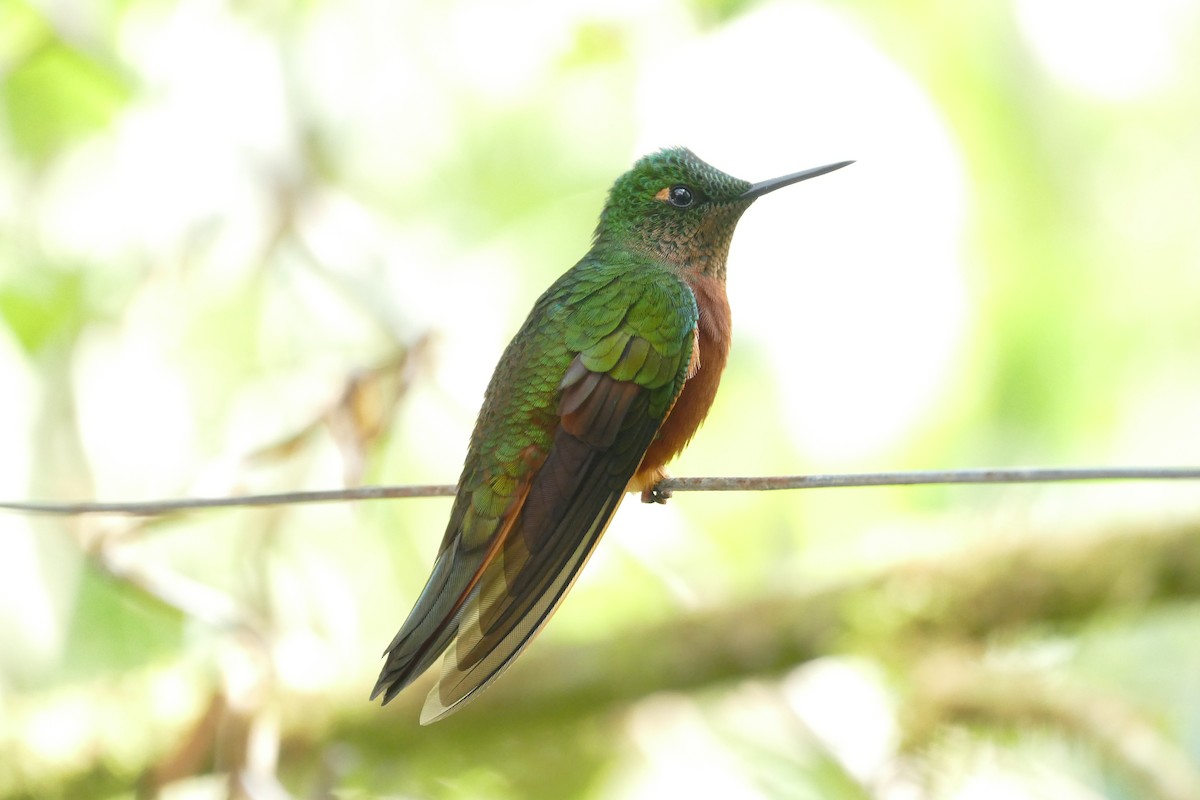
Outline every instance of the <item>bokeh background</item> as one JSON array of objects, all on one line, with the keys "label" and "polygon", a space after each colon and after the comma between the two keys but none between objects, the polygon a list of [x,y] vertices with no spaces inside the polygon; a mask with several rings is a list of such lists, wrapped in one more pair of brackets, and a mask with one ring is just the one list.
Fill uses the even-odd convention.
[{"label": "bokeh background", "polygon": [[[1033,0],[905,3],[706,0],[307,0],[0,0],[0,498],[141,500],[391,483],[452,483],[487,379],[500,352],[539,292],[583,253],[609,183],[644,151],[676,144],[749,181],[849,158],[855,166],[767,197],[744,216],[729,260],[736,343],[716,409],[674,473],[691,476],[1028,465],[1195,464],[1200,443],[1200,6],[1188,0]],[[1200,498],[1193,483],[679,494],[666,508],[627,503],[556,620],[499,683],[460,715],[426,729],[415,721],[428,679],[382,710],[366,701],[385,646],[421,589],[450,503],[433,499],[193,512],[153,517],[0,515],[0,797],[614,798],[1200,798]]]}]

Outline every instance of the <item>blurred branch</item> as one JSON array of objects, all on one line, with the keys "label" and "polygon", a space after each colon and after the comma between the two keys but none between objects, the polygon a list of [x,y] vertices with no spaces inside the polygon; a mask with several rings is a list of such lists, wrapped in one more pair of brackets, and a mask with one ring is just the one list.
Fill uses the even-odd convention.
[{"label": "blurred branch", "polygon": [[[627,702],[664,689],[685,690],[762,674],[778,674],[808,660],[834,652],[871,649],[889,657],[923,650],[936,641],[983,642],[996,634],[1045,625],[1076,626],[1116,611],[1139,611],[1160,603],[1200,599],[1200,524],[1123,529],[1105,535],[1031,538],[893,566],[874,575],[813,592],[770,598],[683,616],[664,625],[622,631],[620,648],[607,641],[568,648],[534,650],[477,703],[504,705],[504,715],[552,715],[555,708],[601,707]],[[412,697],[413,710],[421,698]]]},{"label": "blurred branch", "polygon": [[328,430],[343,458],[345,483],[353,485],[361,480],[368,449],[388,432],[397,408],[406,397],[416,378],[430,368],[433,337],[427,333],[396,352],[379,364],[357,370],[346,377],[340,396],[313,419],[283,439],[265,446],[248,455],[244,460],[248,465],[290,460],[303,447],[311,442],[321,430]]},{"label": "blurred branch", "polygon": [[1193,800],[1200,797],[1200,772],[1181,748],[1161,733],[1145,716],[1122,699],[1098,690],[1050,681],[1034,672],[991,668],[959,653],[940,652],[924,660],[913,673],[912,688],[907,699],[905,717],[906,745],[909,750],[929,745],[948,723],[1013,730],[1048,727],[1093,746],[1107,761],[1123,770],[1138,786],[1137,796],[1153,800]]},{"label": "blurred branch", "polygon": [[[805,593],[763,599],[683,615],[666,623],[621,630],[616,638],[584,644],[536,646],[466,712],[426,729],[416,723],[427,678],[384,710],[331,697],[326,705],[315,709],[311,694],[288,699],[283,686],[273,687],[281,709],[282,763],[311,763],[322,743],[345,742],[364,754],[417,760],[424,749],[503,747],[516,727],[531,735],[581,718],[607,713],[660,691],[691,691],[756,677],[780,675],[807,661],[832,653],[858,652],[892,665],[919,662],[928,652],[987,643],[995,635],[1037,631],[1048,626],[1074,627],[1116,612],[1143,611],[1158,604],[1200,600],[1200,523],[1122,529],[1088,537],[1042,536],[892,566],[873,575]],[[1105,748],[1132,747],[1137,738],[1105,744]],[[136,769],[149,768],[151,755],[144,754]],[[59,775],[41,777],[46,781],[74,780]]]},{"label": "blurred branch", "polygon": [[[965,484],[1005,484],[1058,482],[1200,480],[1200,467],[1095,467],[1091,468],[1006,468],[782,476],[669,478],[661,482],[658,488],[668,492],[709,491],[762,491],[800,489]],[[0,510],[51,515],[114,514],[153,516],[180,511],[208,508],[246,507],[426,497],[452,496],[457,488],[451,484],[435,485],[371,486],[332,490],[304,491],[222,498],[202,498],[128,502],[70,502],[0,501]]]}]

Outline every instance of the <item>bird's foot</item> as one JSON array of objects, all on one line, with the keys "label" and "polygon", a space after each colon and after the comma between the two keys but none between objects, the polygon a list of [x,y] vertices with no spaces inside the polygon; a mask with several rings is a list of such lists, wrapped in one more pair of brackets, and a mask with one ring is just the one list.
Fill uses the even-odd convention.
[{"label": "bird's foot", "polygon": [[661,486],[668,476],[661,466],[640,470],[629,483],[628,490],[634,492],[640,492],[641,502],[646,503],[664,504],[672,495],[671,491]]},{"label": "bird's foot", "polygon": [[665,504],[669,498],[673,496],[673,491],[661,487],[661,482],[646,489],[641,492],[641,502],[646,503]]}]

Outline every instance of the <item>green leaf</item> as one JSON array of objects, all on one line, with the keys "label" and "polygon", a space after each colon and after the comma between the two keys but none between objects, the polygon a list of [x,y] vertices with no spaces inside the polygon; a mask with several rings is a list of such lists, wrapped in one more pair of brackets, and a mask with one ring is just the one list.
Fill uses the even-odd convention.
[{"label": "green leaf", "polygon": [[60,334],[72,337],[86,317],[83,281],[77,272],[53,270],[38,264],[36,278],[8,286],[0,285],[0,322],[7,325],[26,352],[33,353],[41,349],[44,344]]},{"label": "green leaf", "polygon": [[50,36],[30,47],[22,59],[12,67],[0,83],[0,99],[15,152],[40,162],[47,160],[63,147],[108,125],[132,95],[132,86],[117,70]]}]

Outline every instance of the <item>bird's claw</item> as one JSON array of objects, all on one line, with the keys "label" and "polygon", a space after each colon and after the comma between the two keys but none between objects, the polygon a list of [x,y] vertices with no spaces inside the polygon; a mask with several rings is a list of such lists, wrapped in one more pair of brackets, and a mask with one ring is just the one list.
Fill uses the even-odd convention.
[{"label": "bird's claw", "polygon": [[673,491],[661,487],[661,483],[657,483],[649,488],[642,491],[640,500],[644,503],[665,504],[669,498],[673,496]]}]

